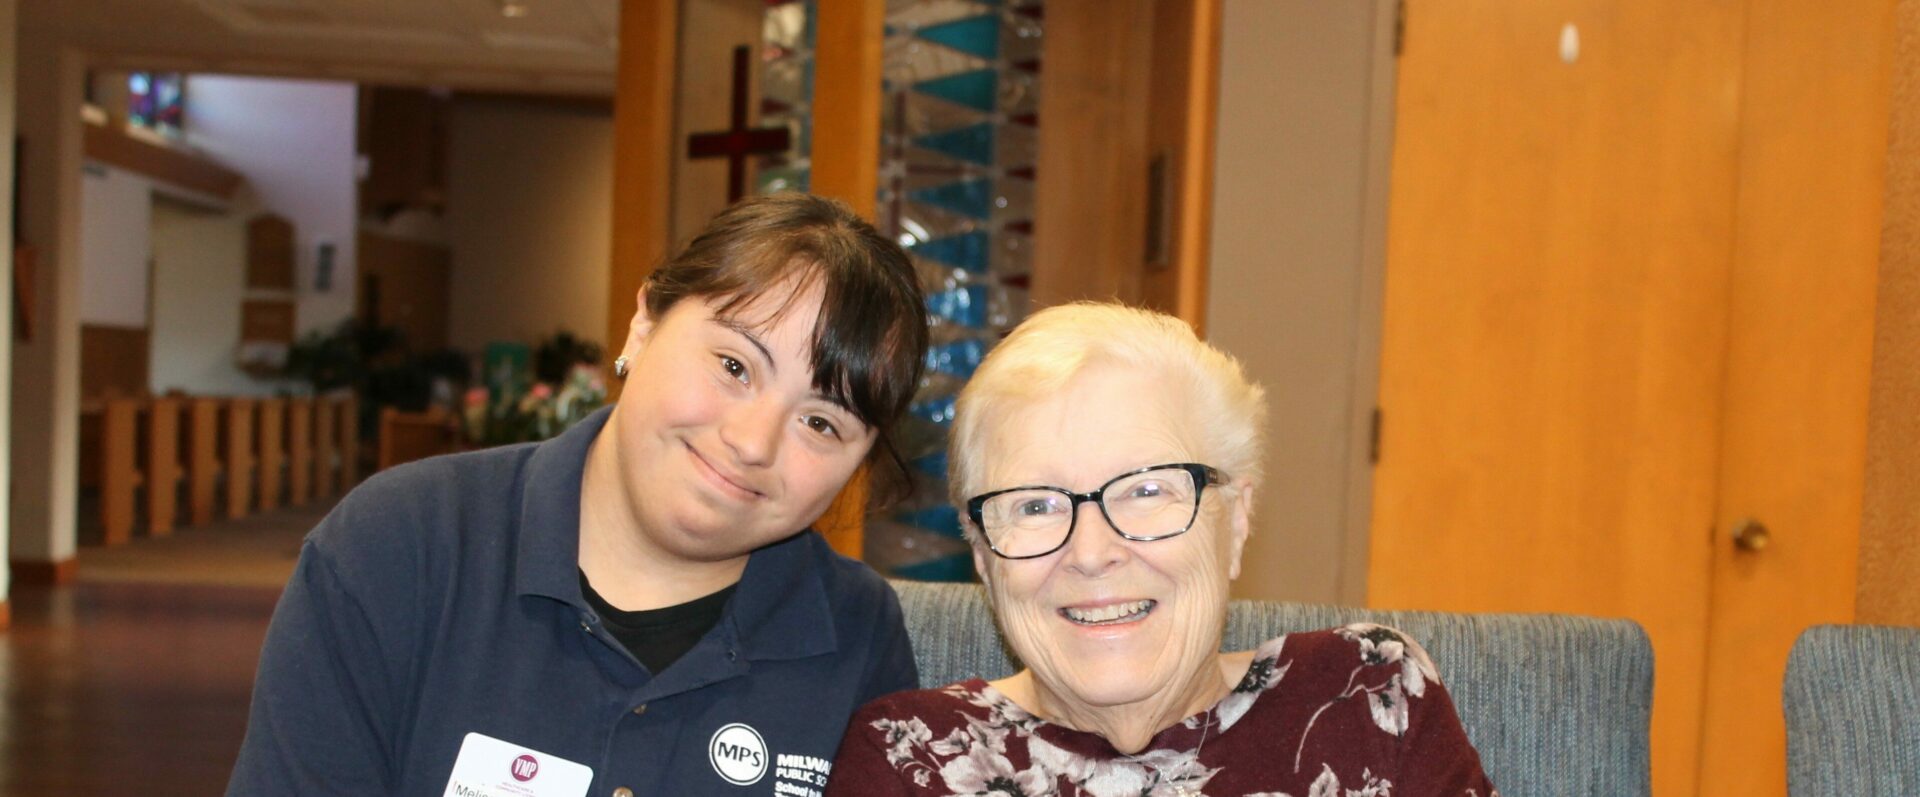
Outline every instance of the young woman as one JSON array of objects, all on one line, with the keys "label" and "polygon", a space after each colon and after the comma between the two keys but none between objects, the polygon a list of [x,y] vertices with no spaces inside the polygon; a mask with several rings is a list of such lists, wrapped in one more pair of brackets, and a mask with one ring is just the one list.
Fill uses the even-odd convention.
[{"label": "young woman", "polygon": [[904,252],[837,202],[784,193],[735,205],[649,278],[614,370],[626,383],[618,402],[550,441],[423,461],[378,475],[351,493],[310,535],[271,625],[258,672],[250,723],[228,794],[698,795],[817,790],[851,711],[871,697],[917,685],[914,665],[893,592],[872,570],[834,554],[809,528],[863,461],[898,464],[885,436],[917,384],[928,331],[923,298]]}]

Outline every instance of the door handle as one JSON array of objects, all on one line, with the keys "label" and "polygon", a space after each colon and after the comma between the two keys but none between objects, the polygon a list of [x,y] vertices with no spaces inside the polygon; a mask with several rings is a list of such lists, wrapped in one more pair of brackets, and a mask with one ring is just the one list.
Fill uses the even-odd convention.
[{"label": "door handle", "polygon": [[1769,530],[1763,523],[1751,518],[1746,518],[1737,523],[1734,527],[1732,534],[1734,543],[1737,549],[1746,552],[1757,552],[1767,547],[1771,541],[1771,535]]}]

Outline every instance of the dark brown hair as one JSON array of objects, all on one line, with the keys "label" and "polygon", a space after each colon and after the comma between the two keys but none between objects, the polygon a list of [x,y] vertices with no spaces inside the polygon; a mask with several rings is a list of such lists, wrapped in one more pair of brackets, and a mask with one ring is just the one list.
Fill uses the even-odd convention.
[{"label": "dark brown hair", "polygon": [[[902,416],[920,381],[928,339],[927,307],[913,267],[903,249],[838,201],[811,195],[786,192],[742,201],[719,213],[698,236],[651,274],[646,283],[646,309],[651,319],[660,319],[683,298],[716,298],[715,312],[723,318],[762,297],[780,302],[776,316],[816,281],[823,289],[821,309],[815,321],[810,355],[814,388],[846,408],[878,434],[868,462],[892,464],[898,479],[911,478],[892,442],[891,427]],[[769,290],[792,283],[794,290],[787,296],[767,295]]]}]

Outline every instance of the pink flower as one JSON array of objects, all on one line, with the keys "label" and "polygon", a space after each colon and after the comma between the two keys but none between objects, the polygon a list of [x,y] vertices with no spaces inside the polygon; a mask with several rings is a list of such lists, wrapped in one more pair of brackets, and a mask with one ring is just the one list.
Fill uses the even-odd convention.
[{"label": "pink flower", "polygon": [[529,395],[538,400],[545,400],[549,398],[553,395],[553,388],[549,384],[542,382],[533,384]]},{"label": "pink flower", "polygon": [[469,407],[482,406],[488,403],[490,397],[489,390],[483,386],[477,386],[471,388],[465,392],[464,399],[464,405]]}]

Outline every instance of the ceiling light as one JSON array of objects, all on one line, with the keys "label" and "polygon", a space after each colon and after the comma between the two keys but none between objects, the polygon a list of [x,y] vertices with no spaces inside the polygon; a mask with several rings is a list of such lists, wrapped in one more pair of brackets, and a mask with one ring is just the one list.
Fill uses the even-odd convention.
[{"label": "ceiling light", "polygon": [[501,15],[508,18],[518,18],[526,16],[529,10],[527,3],[522,0],[501,0],[499,7]]}]

